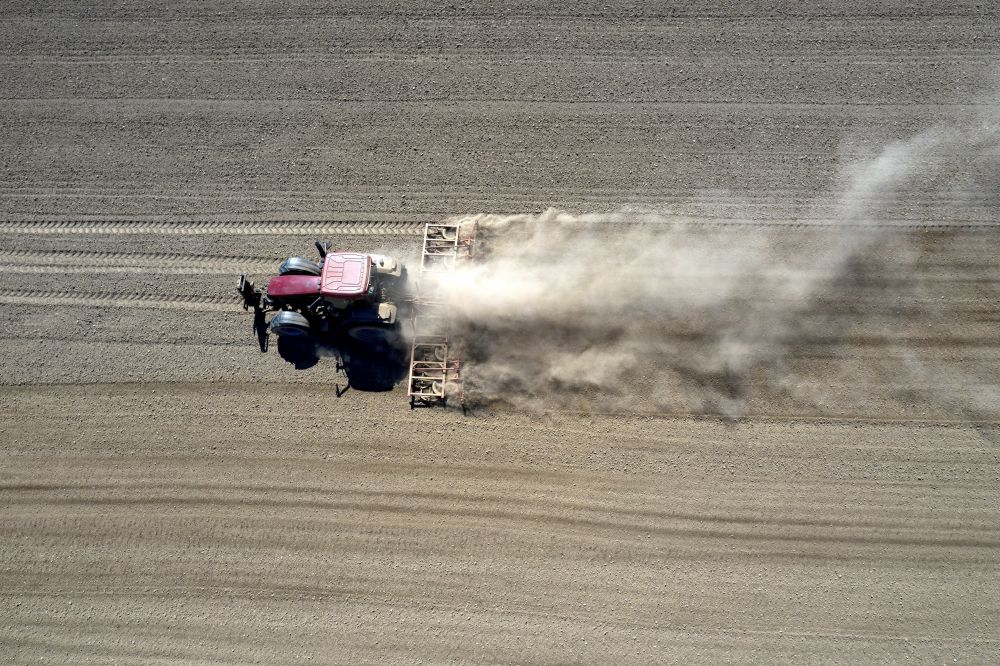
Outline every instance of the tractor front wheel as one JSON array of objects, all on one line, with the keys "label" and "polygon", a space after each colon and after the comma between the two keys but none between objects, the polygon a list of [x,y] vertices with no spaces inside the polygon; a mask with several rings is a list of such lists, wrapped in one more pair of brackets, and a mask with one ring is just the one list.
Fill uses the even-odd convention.
[{"label": "tractor front wheel", "polygon": [[322,271],[321,265],[301,257],[289,257],[279,266],[278,275],[301,275],[320,276]]},{"label": "tractor front wheel", "polygon": [[268,327],[270,332],[280,337],[304,337],[311,334],[311,327],[309,321],[302,315],[298,313],[289,311],[280,311],[273,316]]}]

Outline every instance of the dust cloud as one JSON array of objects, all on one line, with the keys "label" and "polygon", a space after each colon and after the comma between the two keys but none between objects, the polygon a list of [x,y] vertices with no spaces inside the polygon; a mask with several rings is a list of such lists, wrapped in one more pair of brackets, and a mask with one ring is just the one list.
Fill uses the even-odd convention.
[{"label": "dust cloud", "polygon": [[[659,212],[639,211],[576,215],[555,209],[532,215],[478,215],[460,219],[479,225],[478,260],[462,265],[442,289],[468,344],[465,375],[469,394],[481,401],[499,400],[523,406],[624,407],[681,413],[713,413],[739,417],[757,392],[788,394],[796,401],[823,402],[816,388],[802,388],[791,367],[797,349],[847,336],[860,327],[893,327],[893,322],[864,322],[862,293],[876,289],[899,289],[904,297],[920,282],[908,279],[920,254],[906,235],[907,226],[941,220],[915,219],[909,207],[913,193],[955,199],[957,191],[991,215],[996,203],[984,198],[999,155],[996,114],[957,126],[935,128],[888,147],[872,158],[847,164],[840,174],[832,201],[793,225],[749,216],[717,225]],[[872,286],[867,280],[893,275],[893,280]],[[858,386],[877,395],[878,386]]]}]

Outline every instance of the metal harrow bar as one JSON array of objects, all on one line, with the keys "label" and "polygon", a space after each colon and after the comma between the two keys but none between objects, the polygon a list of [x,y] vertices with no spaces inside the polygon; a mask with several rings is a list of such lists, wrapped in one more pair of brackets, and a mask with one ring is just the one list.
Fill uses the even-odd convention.
[{"label": "metal harrow bar", "polygon": [[411,347],[408,389],[411,409],[420,406],[445,406],[450,396],[457,396],[464,407],[461,372],[462,360],[461,348],[449,336],[449,315],[447,304],[434,296],[441,277],[454,270],[457,264],[471,257],[475,234],[475,225],[451,223],[429,223],[425,226],[421,264],[421,275],[412,323],[414,336]]}]

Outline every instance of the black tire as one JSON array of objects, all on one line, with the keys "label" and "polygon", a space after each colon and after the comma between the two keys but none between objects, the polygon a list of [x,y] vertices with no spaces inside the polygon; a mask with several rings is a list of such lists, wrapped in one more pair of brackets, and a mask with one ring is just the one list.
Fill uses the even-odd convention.
[{"label": "black tire", "polygon": [[272,317],[268,326],[269,332],[280,337],[294,337],[301,338],[311,335],[311,327],[309,321],[302,315],[298,313],[289,311],[280,311]]},{"label": "black tire", "polygon": [[289,257],[279,266],[278,275],[301,275],[320,276],[322,271],[321,265],[301,257]]},{"label": "black tire", "polygon": [[396,326],[376,323],[361,323],[350,327],[346,330],[346,334],[354,344],[377,350],[394,347],[399,342],[401,335]]},{"label": "black tire", "polygon": [[357,322],[342,329],[342,342],[340,347],[345,370],[352,387],[361,391],[389,391],[401,381],[406,374],[408,367],[408,357],[402,343],[402,337],[397,326],[375,322]]}]

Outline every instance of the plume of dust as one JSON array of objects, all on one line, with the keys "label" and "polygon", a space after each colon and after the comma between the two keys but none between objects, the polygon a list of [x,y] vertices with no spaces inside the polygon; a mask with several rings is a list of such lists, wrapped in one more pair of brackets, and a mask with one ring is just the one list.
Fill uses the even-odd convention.
[{"label": "plume of dust", "polygon": [[792,231],[764,220],[735,220],[747,224],[722,228],[650,211],[576,215],[553,209],[537,215],[480,215],[459,219],[479,224],[482,251],[478,260],[464,265],[440,288],[469,342],[465,372],[468,390],[477,399],[506,401],[522,406],[593,407],[597,401],[609,408],[741,415],[750,399],[751,374],[755,391],[763,383],[778,391],[786,390],[785,355],[801,339],[825,324],[824,303],[834,286],[850,276],[858,259],[876,247],[881,251],[903,242],[891,223],[912,192],[942,191],[963,174],[954,172],[956,160],[996,155],[996,126],[990,134],[977,127],[935,129],[890,146],[874,159],[849,166],[842,171],[834,214],[811,229]]}]

